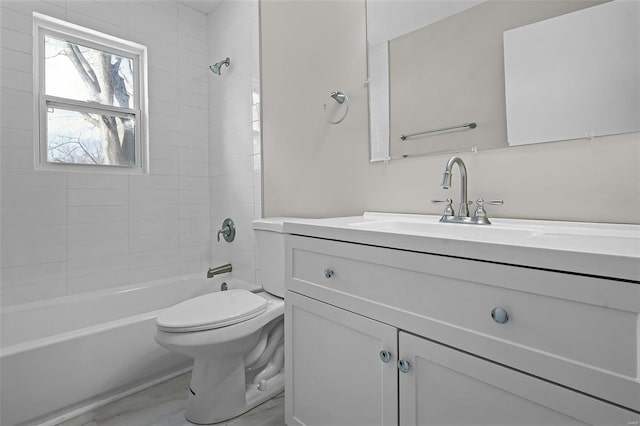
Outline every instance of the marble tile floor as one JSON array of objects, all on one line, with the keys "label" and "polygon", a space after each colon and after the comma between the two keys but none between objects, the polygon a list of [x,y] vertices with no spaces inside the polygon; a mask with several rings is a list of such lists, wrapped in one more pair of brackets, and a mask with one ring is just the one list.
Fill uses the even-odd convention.
[{"label": "marble tile floor", "polygon": [[[189,387],[191,374],[187,373],[137,393],[61,423],[59,426],[193,426],[185,418],[186,393]],[[223,423],[218,423],[219,426],[284,426],[284,395],[283,393],[268,401],[267,401],[242,415]]]}]

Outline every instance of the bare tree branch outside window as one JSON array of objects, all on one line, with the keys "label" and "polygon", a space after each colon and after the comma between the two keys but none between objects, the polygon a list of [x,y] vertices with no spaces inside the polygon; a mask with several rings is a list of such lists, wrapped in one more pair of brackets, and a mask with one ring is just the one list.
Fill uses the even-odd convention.
[{"label": "bare tree branch outside window", "polygon": [[[45,60],[46,94],[104,105],[120,107],[128,109],[132,108],[134,62],[132,58],[124,57],[45,35]],[[53,162],[131,166],[135,166],[135,115],[108,112],[102,113],[89,113],[82,111],[72,111],[73,107],[49,108],[48,121],[48,159]]]}]

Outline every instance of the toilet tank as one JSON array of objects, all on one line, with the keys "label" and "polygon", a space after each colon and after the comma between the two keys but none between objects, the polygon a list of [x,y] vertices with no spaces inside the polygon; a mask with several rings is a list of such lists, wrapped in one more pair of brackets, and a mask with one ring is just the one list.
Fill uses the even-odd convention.
[{"label": "toilet tank", "polygon": [[284,221],[295,221],[294,218],[275,217],[271,218],[258,219],[253,221],[253,226],[256,244],[256,284],[262,286],[265,291],[276,296],[283,298],[285,287],[285,235],[282,231]]}]

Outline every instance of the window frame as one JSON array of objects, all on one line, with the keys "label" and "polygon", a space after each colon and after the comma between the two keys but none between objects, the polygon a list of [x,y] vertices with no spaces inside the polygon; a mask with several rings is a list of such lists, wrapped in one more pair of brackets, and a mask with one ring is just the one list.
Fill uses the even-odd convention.
[{"label": "window frame", "polygon": [[[81,171],[129,174],[149,174],[148,129],[147,50],[146,46],[119,38],[71,23],[34,12],[33,17],[33,44],[34,108],[34,150],[35,169],[42,170]],[[84,101],[45,94],[45,35],[124,57],[133,60],[133,108],[107,105],[93,101]],[[47,113],[49,105],[54,105],[62,109],[119,116],[126,115],[135,117],[134,147],[135,151],[135,161],[133,166],[119,165],[62,163],[48,162],[48,138],[47,131],[48,117]]]}]

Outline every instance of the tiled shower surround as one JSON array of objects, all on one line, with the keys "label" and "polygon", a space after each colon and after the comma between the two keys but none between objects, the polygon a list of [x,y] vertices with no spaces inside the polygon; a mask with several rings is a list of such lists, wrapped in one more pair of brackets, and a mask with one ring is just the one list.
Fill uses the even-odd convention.
[{"label": "tiled shower surround", "polygon": [[[209,82],[209,141],[210,209],[212,256],[212,267],[231,261],[233,267],[233,276],[251,283],[255,281],[255,246],[251,223],[254,218],[260,218],[262,207],[261,172],[260,104],[259,55],[259,13],[257,1],[224,1],[208,16],[209,38],[208,56],[212,64],[229,57],[231,62],[228,68],[222,67],[220,75],[211,75]],[[236,239],[231,243],[217,242],[217,231],[221,228],[223,220],[228,217],[233,218],[237,228]]]},{"label": "tiled shower surround", "polygon": [[[257,87],[257,5],[253,2],[222,2],[218,8],[229,22],[241,22],[244,38],[236,40],[231,29],[217,26],[216,10],[209,17],[175,1],[1,1],[0,6],[1,28],[1,76],[0,194],[2,229],[0,257],[0,305],[7,306],[85,292],[101,290],[190,273],[203,273],[214,263],[232,261],[241,278],[253,280],[253,238],[249,221],[261,213],[259,139],[254,153],[252,108],[260,101],[251,94]],[[150,175],[134,175],[34,170],[32,43],[32,15],[34,11],[148,46]],[[214,237],[223,218],[231,215],[238,225],[238,240],[221,251]],[[207,66],[230,55],[232,66],[216,77]],[[250,30],[246,14],[253,16]]]}]

